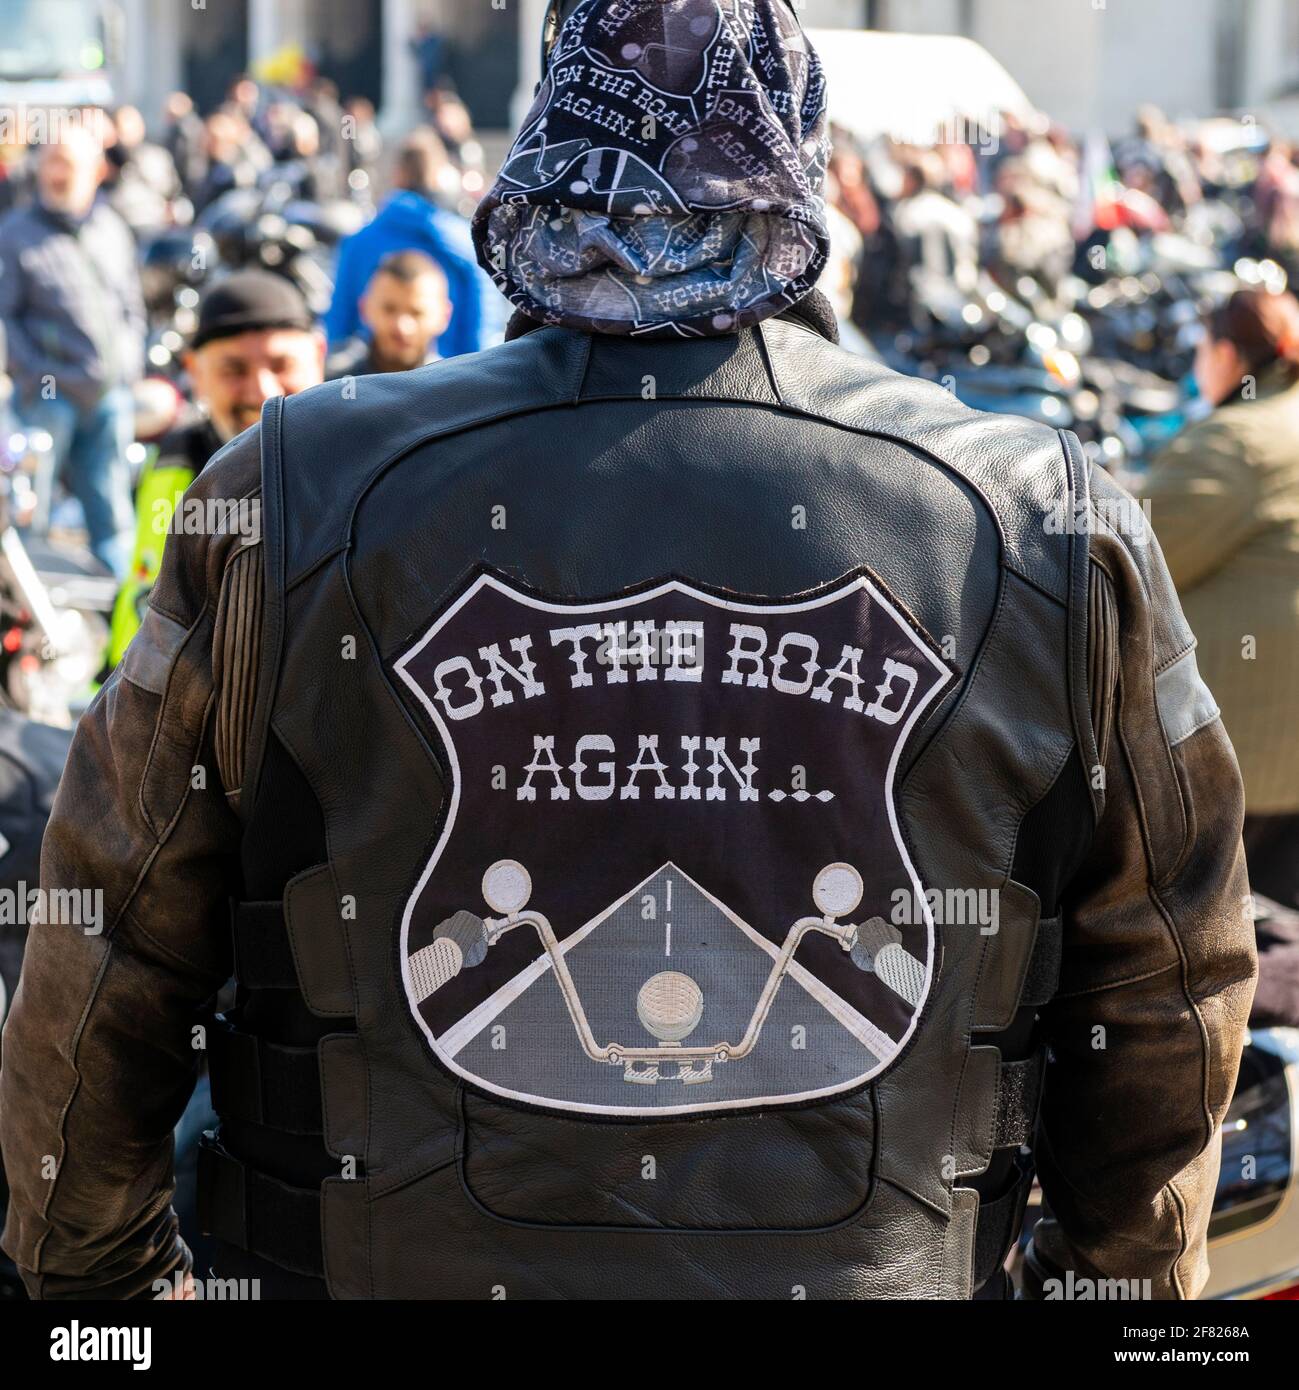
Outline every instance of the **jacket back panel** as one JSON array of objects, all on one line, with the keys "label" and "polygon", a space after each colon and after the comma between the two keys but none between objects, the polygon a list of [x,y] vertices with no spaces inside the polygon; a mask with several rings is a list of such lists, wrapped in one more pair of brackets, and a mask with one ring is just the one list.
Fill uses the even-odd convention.
[{"label": "jacket back panel", "polygon": [[[353,401],[329,403],[327,385],[268,417],[264,464],[269,609],[260,720],[296,761],[324,815],[330,859],[288,884],[284,904],[304,996],[312,1012],[357,1023],[320,1044],[326,1148],[363,1175],[326,1181],[322,1236],[330,1290],[339,1297],[872,1297],[971,1294],[979,1194],[968,1184],[1009,1140],[1004,1117],[1010,1082],[991,1038],[1015,1019],[1039,933],[1040,904],[1010,877],[1019,826],[1082,744],[1078,596],[1085,592],[1086,540],[1053,534],[1043,517],[1080,487],[1060,437],[1028,425],[970,414],[941,392],[872,368],[793,324],[778,322],[736,338],[654,346],[545,330],[494,352],[395,381],[366,378]],[[540,896],[548,880],[570,893],[601,875],[662,921],[664,881],[640,873],[674,833],[697,873],[673,880],[679,896],[721,881],[774,900],[764,846],[788,839],[789,800],[740,806],[747,779],[736,736],[712,766],[726,805],[650,804],[649,787],[682,772],[642,777],[646,806],[617,794],[642,724],[662,710],[675,746],[678,689],[627,678],[627,708],[593,687],[595,719],[572,713],[577,683],[551,680],[562,729],[602,739],[543,777],[521,770],[539,744],[477,748],[450,711],[481,688],[518,699],[483,705],[487,717],[524,718],[530,657],[573,677],[580,649],[546,634],[600,622],[598,604],[633,624],[635,599],[676,583],[662,608],[720,623],[722,668],[739,619],[765,657],[729,667],[744,699],[776,701],[770,661],[782,633],[827,621],[828,652],[856,620],[866,665],[816,702],[787,666],[785,703],[763,705],[772,738],[809,738],[819,761],[779,787],[851,786],[875,808],[799,834],[812,936],[780,974],[781,915],[754,965],[733,953],[696,1000],[678,954],[631,1005],[645,960],[611,950],[583,977],[580,947],[550,949],[537,923],[512,931],[513,884],[440,923],[422,958],[432,971],[415,993],[406,933],[423,886],[449,874],[450,846],[483,868],[564,850],[563,865],[528,864],[532,888],[562,941],[575,924]],[[851,942],[821,929],[858,924],[870,906],[880,942],[905,949],[916,972],[873,1066],[826,1068],[828,1083],[745,1089],[732,1079],[770,1047],[798,1050],[797,1020],[778,1011],[839,980]],[[466,1003],[482,1059],[461,1067],[413,1005],[512,949],[521,953],[497,978],[516,991],[528,966],[550,992],[555,1030],[532,1039],[537,1060],[509,1063],[553,1078],[534,1090],[487,1081],[500,992]],[[849,840],[867,861],[897,855],[928,896],[901,930],[877,902],[823,912],[811,882]],[[448,660],[471,684],[438,690],[432,665],[416,680],[411,655],[487,575],[515,608]],[[708,1012],[732,965],[745,973],[737,1035],[750,997],[766,1022],[751,1055],[672,1062],[670,1049],[717,1041]],[[880,710],[870,733],[897,757],[872,783],[817,721],[858,694]],[[897,657],[903,640],[934,659],[920,683],[933,697],[904,728],[887,723],[909,677],[878,683],[871,659]],[[531,780],[538,818],[584,815],[574,840],[519,829],[520,787]],[[632,1031],[610,1051],[596,1024],[620,1006]],[[565,1103],[584,1076],[610,1106]],[[812,602],[852,590],[856,619]],[[960,902],[996,902],[996,914],[955,921]],[[603,777],[608,757],[610,795],[585,797],[575,783]],[[1090,832],[1090,805],[1070,805],[1074,840]],[[887,975],[884,951],[866,961],[871,990]],[[814,795],[799,802],[805,825],[820,824]],[[774,627],[764,614],[781,604],[796,610]],[[723,1076],[734,1104],[713,1105]]]}]

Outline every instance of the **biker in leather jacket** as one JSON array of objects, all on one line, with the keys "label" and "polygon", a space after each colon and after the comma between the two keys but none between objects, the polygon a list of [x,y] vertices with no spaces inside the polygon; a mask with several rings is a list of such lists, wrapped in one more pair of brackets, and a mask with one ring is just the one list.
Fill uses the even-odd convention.
[{"label": "biker in leather jacket", "polygon": [[[793,17],[776,0],[676,0],[653,11],[731,66],[763,55],[768,107],[710,131],[738,165],[759,114],[790,134],[776,166],[805,176],[759,264],[733,241],[727,310],[706,278],[620,281],[606,260],[631,254],[589,208],[536,220],[559,178],[525,131],[479,221],[481,256],[520,309],[509,343],[481,355],[275,402],[200,475],[187,497],[229,517],[257,507],[258,535],[232,525],[169,543],[144,628],[80,725],[44,847],[42,887],[103,889],[102,931],[39,924],[4,1038],[0,1132],[13,1197],[3,1243],[38,1298],[140,1297],[190,1263],[171,1210],[171,1133],[207,1047],[221,1127],[205,1149],[208,1227],[252,1262],[334,1297],[793,1297],[1000,1297],[1034,1166],[1050,1206],[1028,1257],[1029,1293],[1064,1275],[1147,1281],[1154,1298],[1196,1298],[1206,1279],[1206,1230],[1255,974],[1237,768],[1156,543],[1137,510],[1065,433],[964,409],[947,393],[844,353],[817,293],[817,67]],[[561,32],[538,109],[593,81],[609,107],[637,89],[611,55],[652,51],[645,8],[587,0]],[[233,972],[239,1004],[222,1019],[204,1012]],[[584,155],[575,171],[595,199],[606,171]],[[596,267],[557,286],[546,267]]]}]

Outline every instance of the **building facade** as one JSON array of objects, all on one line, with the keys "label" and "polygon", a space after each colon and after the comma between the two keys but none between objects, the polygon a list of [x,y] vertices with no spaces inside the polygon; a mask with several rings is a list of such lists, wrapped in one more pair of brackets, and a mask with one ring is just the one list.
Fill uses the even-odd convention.
[{"label": "building facade", "polygon": [[982,44],[1016,77],[1034,103],[1064,125],[1077,129],[1098,128],[1113,133],[1127,131],[1138,106],[1153,102],[1174,117],[1210,114],[1219,109],[1254,111],[1262,118],[1279,96],[1299,82],[1299,5],[1293,0],[875,0],[868,8],[873,26],[902,32],[963,34]]},{"label": "building facade", "polygon": [[468,100],[476,123],[487,129],[507,127],[518,82],[527,0],[125,0],[120,86],[124,98],[137,103],[149,118],[158,114],[169,91],[186,89],[204,111],[221,101],[233,77],[266,63],[283,62],[297,51],[344,94],[368,96],[393,128],[409,125],[420,108],[422,65],[437,65]]},{"label": "building facade", "polygon": [[[1040,107],[1068,127],[1125,131],[1140,103],[1153,102],[1174,115],[1207,114],[1223,107],[1265,114],[1280,94],[1299,87],[1299,4],[1294,0],[794,0],[808,27],[882,28],[901,32],[962,34],[983,44],[1014,75]],[[501,130],[515,122],[529,103],[538,72],[538,39],[547,0],[155,0],[126,0],[121,90],[154,116],[168,91],[189,90],[203,108],[216,103],[235,74],[297,48],[347,94],[368,95],[394,130],[410,124],[420,106],[424,68],[437,67],[455,82],[481,130]]]}]

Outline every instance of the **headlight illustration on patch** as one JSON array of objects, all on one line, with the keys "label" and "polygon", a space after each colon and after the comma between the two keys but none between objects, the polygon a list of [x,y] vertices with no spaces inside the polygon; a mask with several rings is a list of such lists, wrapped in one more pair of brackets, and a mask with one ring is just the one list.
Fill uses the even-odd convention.
[{"label": "headlight illustration on patch", "polygon": [[532,593],[495,571],[472,575],[391,667],[421,716],[447,792],[436,813],[431,852],[405,899],[396,957],[412,1018],[437,1065],[476,1092],[564,1113],[654,1117],[801,1104],[858,1090],[894,1064],[921,1022],[936,966],[936,928],[929,911],[899,913],[897,893],[921,903],[924,889],[908,852],[894,784],[910,736],[954,674],[876,577],[859,572],[805,596],[762,600],[670,578],[609,599],[565,600]]},{"label": "headlight illustration on patch", "polygon": [[643,982],[636,995],[635,1012],[645,1030],[658,1044],[647,1046],[624,1041],[600,1042],[593,1031],[560,944],[546,915],[528,908],[533,884],[525,867],[514,860],[498,860],[483,875],[482,892],[488,907],[501,916],[481,918],[463,910],[437,927],[432,944],[411,957],[411,974],[420,1003],[466,969],[482,964],[491,948],[515,928],[533,927],[545,949],[583,1051],[591,1061],[624,1067],[623,1080],[646,1085],[673,1078],[688,1085],[711,1082],[715,1065],[750,1057],[799,946],[807,932],[819,932],[835,941],[860,971],[873,972],[912,1007],[919,1002],[926,975],[925,965],[902,949],[902,933],[876,916],[861,925],[837,920],[853,913],[862,901],[863,881],[856,869],[846,863],[829,864],[817,874],[811,893],[820,915],[801,918],[790,927],[740,1040],[686,1044],[702,1023],[707,1003],[702,989],[690,976],[675,970],[660,971]]}]

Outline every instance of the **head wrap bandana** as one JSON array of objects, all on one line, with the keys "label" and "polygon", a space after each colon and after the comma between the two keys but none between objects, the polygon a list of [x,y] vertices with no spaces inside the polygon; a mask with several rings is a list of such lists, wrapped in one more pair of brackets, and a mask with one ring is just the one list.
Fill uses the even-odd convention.
[{"label": "head wrap bandana", "polygon": [[787,0],[584,0],[561,28],[544,81],[496,183],[475,214],[474,237],[480,263],[518,310],[543,323],[606,334],[695,337],[735,332],[791,307],[812,289],[827,260],[828,236],[822,189],[829,144],[822,68]]}]

